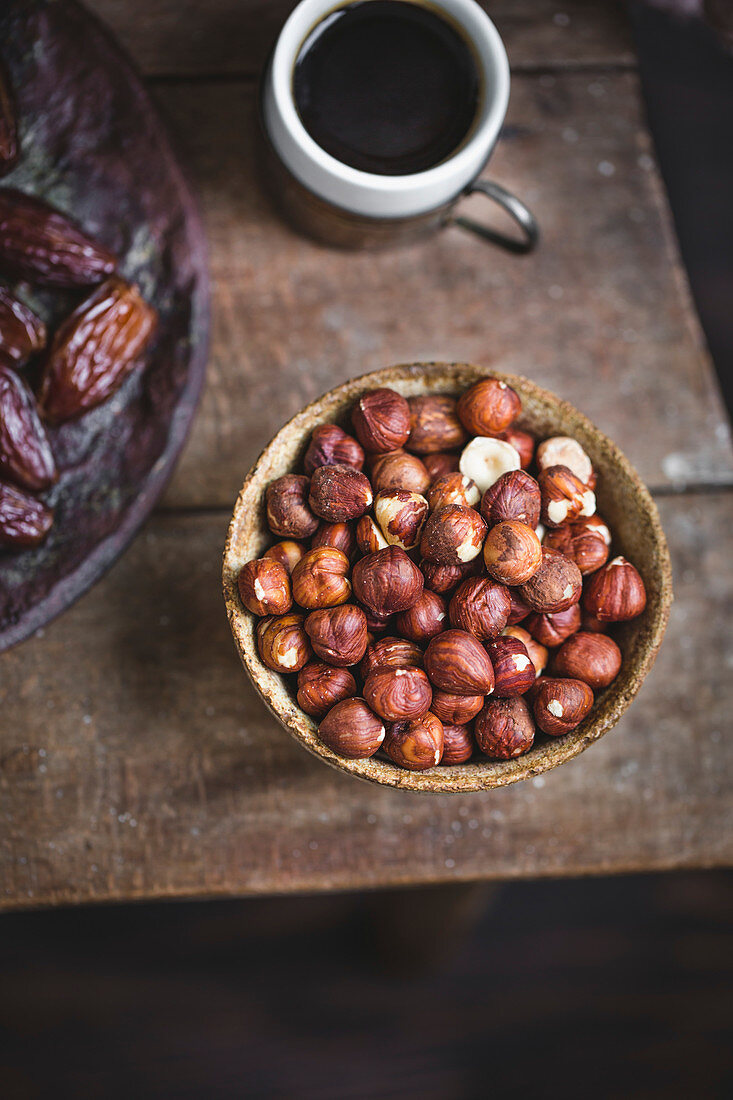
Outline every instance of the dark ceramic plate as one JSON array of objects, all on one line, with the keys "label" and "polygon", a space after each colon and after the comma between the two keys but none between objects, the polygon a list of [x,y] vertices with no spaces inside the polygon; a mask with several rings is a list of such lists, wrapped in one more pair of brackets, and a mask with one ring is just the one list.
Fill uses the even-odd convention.
[{"label": "dark ceramic plate", "polygon": [[[50,433],[61,479],[46,498],[55,509],[57,520],[45,544],[36,550],[0,553],[0,651],[20,641],[63,610],[92,585],[122,551],[151,510],[170,475],[191,424],[204,375],[209,321],[209,288],[204,234],[196,206],[158,115],[133,68],[106,31],[73,0],[8,0],[0,5],[0,50],[16,93],[23,151],[18,165],[0,182],[40,196],[77,218],[86,229],[120,257],[120,272],[138,285],[159,313],[158,335],[139,366],[106,404]],[[20,294],[53,326],[85,295],[51,293],[22,285]]]}]

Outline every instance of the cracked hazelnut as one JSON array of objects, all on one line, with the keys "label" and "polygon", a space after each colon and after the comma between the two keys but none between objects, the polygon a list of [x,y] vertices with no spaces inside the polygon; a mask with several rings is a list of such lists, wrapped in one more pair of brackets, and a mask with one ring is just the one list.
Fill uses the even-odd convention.
[{"label": "cracked hazelnut", "polygon": [[536,678],[536,671],[524,643],[518,638],[504,635],[489,641],[486,646],[494,670],[495,682],[494,694],[498,697],[510,697],[522,695],[531,687]]},{"label": "cracked hazelnut", "polygon": [[318,467],[329,465],[346,465],[362,471],[365,459],[364,451],[360,444],[335,424],[326,424],[318,427],[313,431],[310,442],[304,458],[304,472],[310,477]]},{"label": "cracked hazelnut", "polygon": [[426,454],[459,448],[467,441],[467,434],[457,415],[457,402],[453,397],[427,395],[408,398],[411,429],[408,443],[410,450],[418,454]]},{"label": "cracked hazelnut", "polygon": [[329,523],[323,522],[318,528],[311,541],[311,549],[323,547],[332,547],[340,550],[350,559],[354,553],[356,548],[356,541],[354,531],[348,523]]},{"label": "cracked hazelnut", "polygon": [[521,586],[520,593],[522,599],[535,611],[551,613],[562,611],[579,602],[582,591],[582,577],[576,565],[557,551],[543,546],[541,566],[531,579]]},{"label": "cracked hazelnut", "polygon": [[411,667],[422,668],[424,663],[423,651],[417,645],[405,639],[396,637],[386,637],[369,645],[362,660],[359,671],[362,679],[366,680],[371,673],[378,669],[389,668],[407,668]]},{"label": "cracked hazelnut", "polygon": [[471,386],[460,396],[457,406],[458,416],[469,434],[476,436],[488,436],[497,435],[509,428],[521,411],[521,401],[517,393],[504,382],[493,378],[484,378]]},{"label": "cracked hazelnut", "polygon": [[424,495],[429,487],[431,479],[422,461],[416,456],[401,450],[374,456],[371,465],[371,481],[374,492],[389,489],[400,489]]},{"label": "cracked hazelnut", "polygon": [[540,472],[538,479],[542,500],[541,521],[547,527],[553,528],[572,521],[581,516],[590,516],[595,512],[596,504],[594,493],[567,467],[558,465],[546,468]]},{"label": "cracked hazelnut", "polygon": [[481,493],[485,492],[505,473],[520,469],[520,455],[509,443],[497,438],[476,437],[464,448],[459,461],[460,472],[474,481]]},{"label": "cracked hazelnut", "polygon": [[559,646],[571,635],[580,629],[581,621],[581,612],[579,604],[574,604],[568,609],[555,613],[541,613],[533,612],[526,620],[524,624],[529,633],[543,646],[551,648]]},{"label": "cracked hazelnut", "polygon": [[591,576],[584,597],[584,609],[602,622],[628,621],[640,615],[645,610],[647,599],[644,583],[636,568],[622,556],[618,556]]},{"label": "cracked hazelnut", "polygon": [[413,642],[425,644],[445,629],[447,616],[445,603],[441,595],[425,589],[419,598],[412,607],[401,613],[395,618],[395,627],[399,634]]},{"label": "cracked hazelnut", "polygon": [[303,616],[299,614],[289,613],[282,616],[273,616],[259,620],[256,625],[256,639],[260,656],[264,664],[273,671],[284,673],[297,672],[305,665],[311,656],[311,648],[304,626]]},{"label": "cracked hazelnut", "polygon": [[273,533],[279,536],[299,539],[308,538],[314,534],[319,524],[319,520],[313,513],[308,505],[310,482],[307,477],[288,474],[273,481],[266,490],[266,510],[268,526]]},{"label": "cracked hazelnut", "polygon": [[364,554],[368,554],[375,553],[379,550],[387,547],[388,543],[379,527],[371,516],[365,515],[359,519],[356,530],[356,539],[359,550]]},{"label": "cracked hazelnut", "polygon": [[535,441],[532,435],[524,431],[511,427],[502,433],[500,438],[511,445],[518,453],[520,457],[521,468],[526,469],[531,465],[534,457],[535,447]]},{"label": "cracked hazelnut", "polygon": [[422,669],[414,667],[406,668],[379,668],[372,672],[364,682],[364,697],[372,710],[388,722],[398,722],[420,717],[428,711],[432,698],[432,689],[428,678]]},{"label": "cracked hazelnut", "polygon": [[481,560],[477,558],[470,562],[459,565],[445,565],[431,562],[421,559],[419,567],[424,577],[425,588],[443,595],[450,593],[465,578],[476,573]]},{"label": "cracked hazelnut", "polygon": [[459,505],[467,507],[473,507],[479,504],[480,494],[476,484],[459,472],[454,472],[443,476],[434,482],[427,495],[428,502],[431,512],[448,505]]},{"label": "cracked hazelnut", "polygon": [[557,652],[554,663],[554,670],[560,675],[583,681],[595,691],[606,687],[615,679],[621,667],[622,657],[620,649],[610,637],[602,634],[586,632],[579,632],[566,640]]},{"label": "cracked hazelnut", "polygon": [[264,557],[279,562],[285,568],[290,576],[292,570],[305,553],[307,549],[303,544],[292,540],[284,540],[277,543],[265,552]]},{"label": "cracked hazelnut", "polygon": [[520,521],[534,530],[539,525],[541,506],[541,497],[539,485],[529,474],[522,470],[514,470],[504,474],[485,492],[481,501],[480,511],[489,528],[506,521]]},{"label": "cracked hazelnut", "polygon": [[450,624],[455,628],[466,631],[482,641],[497,636],[507,624],[511,603],[507,588],[486,577],[473,577],[464,581],[453,595],[449,607]]},{"label": "cracked hazelnut", "polygon": [[590,459],[580,444],[571,437],[553,437],[544,441],[538,446],[536,455],[538,470],[543,471],[551,467],[559,465],[567,467],[587,487],[593,476],[593,468]]},{"label": "cracked hazelnut", "polygon": [[527,630],[517,626],[509,626],[501,633],[505,636],[513,637],[519,639],[524,645],[535,669],[536,678],[540,676],[547,664],[549,656],[548,649],[539,643],[529,634]]},{"label": "cracked hazelnut", "polygon": [[352,414],[352,423],[357,436],[364,449],[369,452],[387,452],[402,448],[407,441],[410,433],[410,410],[406,399],[391,389],[379,388],[365,392],[354,407]]},{"label": "cracked hazelnut", "polygon": [[458,629],[450,629],[431,639],[425,654],[425,668],[431,682],[436,688],[454,694],[477,695],[487,695],[493,690],[494,684],[493,668],[485,649],[472,634]]},{"label": "cracked hazelnut", "polygon": [[344,465],[331,465],[317,468],[314,472],[310,486],[309,503],[312,510],[317,516],[330,522],[344,522],[360,517],[371,506],[373,499],[371,486],[366,476],[354,468]]},{"label": "cracked hazelnut", "polygon": [[491,528],[486,538],[483,549],[484,560],[487,571],[495,580],[508,585],[523,585],[532,578],[540,568],[542,561],[542,548],[534,529],[519,521],[504,521]]},{"label": "cracked hazelnut", "polygon": [[471,758],[474,748],[474,741],[470,728],[466,725],[447,725],[443,722],[443,730],[444,746],[441,764],[446,765],[456,765],[466,762]]},{"label": "cracked hazelnut", "polygon": [[593,692],[587,684],[577,679],[562,679],[547,677],[535,692],[533,703],[533,712],[536,723],[542,731],[551,736],[561,736],[576,728],[591,710],[594,700]]},{"label": "cracked hazelnut", "polygon": [[479,749],[483,754],[493,759],[508,760],[524,754],[532,747],[535,733],[535,725],[527,705],[521,697],[488,699],[474,724],[474,736]]},{"label": "cracked hazelnut", "polygon": [[548,531],[543,538],[543,544],[562,553],[577,565],[582,575],[587,575],[597,570],[607,561],[609,552],[607,544],[601,537],[589,532],[587,528],[574,522]]},{"label": "cracked hazelnut", "polygon": [[431,485],[441,477],[449,473],[458,472],[459,468],[459,455],[442,452],[438,452],[433,454],[422,455],[422,460],[430,478]]},{"label": "cracked hazelnut", "polygon": [[531,609],[521,598],[515,588],[507,588],[510,600],[510,610],[507,625],[516,625],[521,622],[523,622],[530,613]]},{"label": "cracked hazelnut", "polygon": [[485,698],[484,694],[476,695],[461,695],[434,689],[431,710],[444,724],[455,725],[466,725],[472,721],[482,708]]},{"label": "cracked hazelnut", "polygon": [[357,687],[355,679],[346,668],[336,668],[318,660],[312,660],[298,673],[297,690],[297,701],[302,710],[311,716],[319,718],[324,717],[329,710],[339,702],[356,695]]},{"label": "cracked hazelnut", "polygon": [[310,610],[335,606],[348,600],[351,594],[351,584],[349,580],[349,559],[342,551],[330,546],[323,546],[308,551],[295,567],[291,576],[293,599],[302,607]]},{"label": "cracked hazelnut", "polygon": [[384,537],[388,544],[398,546],[405,550],[413,549],[419,542],[423,527],[428,514],[428,501],[419,494],[399,489],[381,490],[375,498],[374,505],[375,516]]},{"label": "cracked hazelnut", "polygon": [[252,614],[260,616],[269,615],[282,615],[289,611],[292,605],[290,579],[284,566],[272,559],[264,558],[247,562],[240,572],[238,578],[238,590],[243,604]]},{"label": "cracked hazelnut", "polygon": [[401,547],[390,546],[373,554],[369,554],[355,564],[352,574],[353,589],[357,600],[378,615],[389,615],[406,610],[416,602],[423,590],[423,575]]},{"label": "cracked hazelnut", "polygon": [[429,561],[446,565],[459,565],[471,561],[479,555],[486,532],[486,526],[480,515],[474,509],[458,505],[447,505],[430,514],[424,526],[420,547],[422,556]]},{"label": "cracked hazelnut", "polygon": [[346,758],[355,759],[370,758],[379,748],[385,739],[386,729],[381,719],[373,713],[362,698],[348,698],[338,703],[330,710],[321,723],[318,731],[320,739],[334,752]]},{"label": "cracked hazelnut", "polygon": [[393,762],[406,769],[416,771],[436,766],[440,763],[443,754],[444,740],[442,723],[430,711],[421,717],[405,722],[398,722],[388,727],[383,749]]},{"label": "cracked hazelnut", "polygon": [[352,604],[344,604],[339,606],[317,610],[307,616],[304,626],[314,651],[319,658],[330,665],[343,668],[356,664],[363,658],[367,645],[367,624],[366,617],[362,609]]}]

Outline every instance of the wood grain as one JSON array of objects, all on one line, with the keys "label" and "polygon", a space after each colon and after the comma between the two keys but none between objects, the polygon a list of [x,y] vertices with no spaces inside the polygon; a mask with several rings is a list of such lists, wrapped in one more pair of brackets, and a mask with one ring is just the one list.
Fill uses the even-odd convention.
[{"label": "wood grain", "polygon": [[[196,75],[251,74],[258,71],[287,15],[296,4],[291,0],[210,0],[205,5],[195,0],[88,0],[88,6],[107,22],[147,75]],[[625,12],[618,0],[567,0],[560,5],[552,0],[483,0],[482,5],[496,23],[505,41],[510,60],[514,68],[591,65],[631,65],[634,58]]]},{"label": "wood grain", "polygon": [[576,760],[536,780],[486,794],[433,797],[378,788],[334,771],[312,759],[269,717],[238,664],[223,612],[219,583],[219,559],[227,515],[158,516],[110,575],[46,633],[3,657],[0,804],[4,818],[0,868],[0,896],[6,907],[123,898],[198,896],[334,889],[402,883],[519,877],[722,864],[733,857],[731,809],[732,743],[726,736],[733,693],[720,673],[730,656],[731,578],[726,549],[733,531],[730,495],[676,495],[659,501],[674,556],[677,600],[661,655],[641,694],[616,730]]}]

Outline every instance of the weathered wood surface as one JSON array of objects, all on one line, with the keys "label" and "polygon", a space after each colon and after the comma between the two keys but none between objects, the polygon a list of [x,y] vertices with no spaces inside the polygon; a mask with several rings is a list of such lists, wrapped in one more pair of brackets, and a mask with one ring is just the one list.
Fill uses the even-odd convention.
[{"label": "weathered wood surface", "polygon": [[[88,0],[88,6],[110,25],[147,75],[251,75],[260,68],[284,19],[295,5],[294,0],[194,0]],[[513,68],[568,67],[583,65],[629,65],[634,58],[627,21],[621,0],[567,0],[561,3],[550,0],[483,0],[483,4],[504,38]]]},{"label": "weathered wood surface", "polygon": [[733,857],[731,798],[733,744],[727,734],[733,697],[724,669],[729,658],[733,589],[728,554],[733,528],[732,497],[723,495],[673,495],[659,502],[673,549],[677,596],[667,639],[642,694],[616,729],[575,761],[535,781],[481,795],[435,797],[397,792],[361,782],[317,763],[267,714],[238,664],[222,609],[218,565],[227,516],[158,516],[107,578],[42,637],[4,656],[0,692],[2,714],[0,896],[6,906],[108,899],[338,889],[386,884],[724,864]]}]

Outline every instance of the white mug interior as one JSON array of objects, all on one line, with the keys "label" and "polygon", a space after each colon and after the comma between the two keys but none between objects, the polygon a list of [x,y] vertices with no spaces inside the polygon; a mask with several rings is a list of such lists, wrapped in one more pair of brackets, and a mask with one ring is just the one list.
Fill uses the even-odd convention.
[{"label": "white mug interior", "polygon": [[468,139],[448,159],[422,172],[394,177],[365,172],[342,163],[319,146],[305,129],[296,109],[293,93],[293,69],[305,39],[323,17],[341,6],[332,0],[302,0],[286,21],[278,39],[264,81],[262,103],[264,125],[277,156],[297,180],[316,195],[339,208],[369,218],[400,218],[416,216],[437,208],[457,197],[478,175],[492,151],[504,120],[509,98],[509,67],[505,48],[495,26],[475,0],[430,0],[429,7],[444,13],[454,24],[458,24],[473,47],[479,68],[482,92],[477,117]]}]

